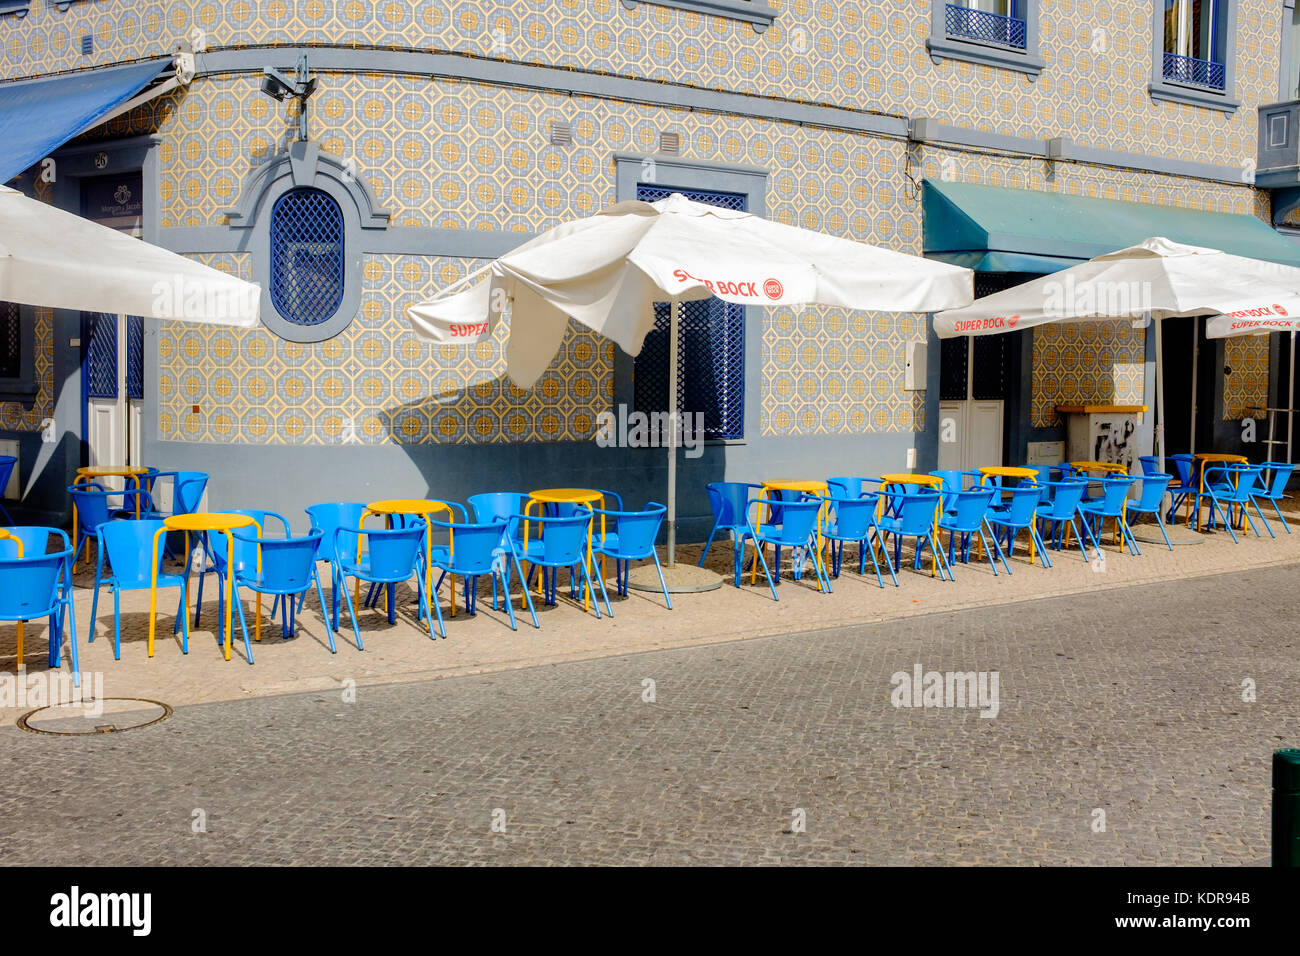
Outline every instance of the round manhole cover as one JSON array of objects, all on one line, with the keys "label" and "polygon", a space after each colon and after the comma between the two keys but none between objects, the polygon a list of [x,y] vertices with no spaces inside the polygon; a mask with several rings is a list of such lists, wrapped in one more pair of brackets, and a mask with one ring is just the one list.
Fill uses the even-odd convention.
[{"label": "round manhole cover", "polygon": [[135,729],[157,723],[171,716],[173,712],[171,707],[163,703],[146,699],[107,698],[64,704],[37,709],[22,716],[17,722],[18,727],[32,732],[56,735],[94,735]]}]

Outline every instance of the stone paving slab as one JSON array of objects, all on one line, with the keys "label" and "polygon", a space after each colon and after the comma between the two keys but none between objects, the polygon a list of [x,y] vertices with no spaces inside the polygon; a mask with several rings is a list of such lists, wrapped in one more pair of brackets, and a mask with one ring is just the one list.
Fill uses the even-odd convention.
[{"label": "stone paving slab", "polygon": [[[1268,860],[1270,752],[1300,739],[1294,690],[1300,680],[1294,583],[1300,564],[1215,575],[892,620],[430,681],[361,687],[350,703],[337,689],[182,707],[166,722],[122,734],[57,738],[0,726],[0,840],[8,864],[807,864],[1262,865]],[[996,671],[1000,676],[998,716],[983,719],[974,708],[895,708],[893,675],[918,665],[938,671]],[[185,662],[216,671],[247,666],[213,661]],[[1246,679],[1258,694],[1243,700]]]},{"label": "stone paving slab", "polygon": [[[872,575],[861,579],[846,548],[845,574],[833,583],[834,593],[821,595],[809,581],[784,580],[774,603],[760,573],[756,583],[698,594],[674,594],[674,611],[665,609],[662,595],[632,590],[626,599],[611,595],[615,615],[598,619],[564,596],[556,607],[537,607],[542,627],[535,630],[514,599],[520,628],[512,633],[503,612],[490,610],[490,589],[483,584],[476,617],[461,612],[446,621],[448,639],[431,640],[415,622],[413,590],[399,590],[399,622],[391,627],[380,609],[358,612],[365,651],[357,650],[344,612],[335,655],[330,654],[314,591],[299,619],[299,635],[290,641],[279,638],[279,626],[265,617],[263,642],[254,645],[254,665],[246,662],[236,620],[233,659],[224,661],[213,630],[217,618],[214,578],[205,587],[201,626],[191,632],[189,655],[181,655],[179,639],[170,635],[177,592],[162,592],[155,658],[146,657],[148,593],[128,592],[122,598],[122,660],[112,658],[112,599],[106,588],[101,597],[94,644],[86,644],[93,572],[78,573],[76,603],[81,670],[101,674],[105,696],[157,699],[174,706],[357,685],[420,680],[659,649],[714,643],[821,627],[879,622],[937,611],[981,607],[1158,582],[1176,582],[1233,569],[1264,569],[1300,559],[1300,533],[1287,536],[1275,520],[1277,539],[1248,537],[1236,545],[1223,533],[1207,535],[1205,545],[1168,551],[1163,545],[1142,544],[1140,557],[1121,552],[1108,539],[1104,543],[1105,562],[1084,561],[1078,549],[1053,554],[1054,568],[1031,566],[1021,545],[1011,563],[1013,573],[994,576],[986,561],[958,564],[952,584],[913,570],[906,549],[899,587],[878,588]],[[47,626],[34,621],[27,626],[26,655],[29,676],[45,672]],[[0,674],[15,671],[15,627],[0,623]],[[729,576],[730,547],[726,544],[712,548],[706,565]],[[11,724],[29,708],[0,699],[0,722]],[[695,563],[701,550],[698,545],[679,548],[680,561]],[[246,592],[244,603],[251,630],[254,604]],[[446,583],[440,593],[444,615],[450,608]],[[71,671],[66,647],[62,670]]]}]

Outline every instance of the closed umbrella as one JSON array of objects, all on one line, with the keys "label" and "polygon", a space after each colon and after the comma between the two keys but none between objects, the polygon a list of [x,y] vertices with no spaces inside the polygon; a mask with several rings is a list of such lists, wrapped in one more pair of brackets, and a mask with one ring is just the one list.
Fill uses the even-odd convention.
[{"label": "closed umbrella", "polygon": [[[815,304],[862,310],[925,312],[965,304],[972,299],[972,272],[962,268],[774,222],[752,214],[718,208],[674,194],[655,203],[624,201],[597,215],[555,227],[407,311],[416,333],[439,343],[472,343],[488,337],[508,309],[510,316],[506,358],[508,376],[520,387],[532,387],[556,354],[570,318],[610,338],[625,352],[635,357],[654,324],[654,302],[671,300],[669,360],[669,421],[677,421],[677,363],[680,302],[714,297],[750,307]],[[668,564],[675,560],[677,434],[672,427],[668,459]],[[452,291],[476,278],[476,284],[458,293]]]},{"label": "closed umbrella", "polygon": [[30,198],[11,188],[0,186],[0,300],[44,307],[251,327],[259,321],[260,287],[78,216]]},{"label": "closed umbrella", "polygon": [[1180,244],[1158,236],[1129,247],[982,298],[967,307],[948,310],[934,316],[934,330],[940,338],[998,333],[1056,322],[1086,322],[1150,316],[1155,321],[1157,454],[1163,460],[1163,375],[1160,319],[1218,313],[1238,319],[1300,315],[1300,269],[1230,254],[1218,250]]}]

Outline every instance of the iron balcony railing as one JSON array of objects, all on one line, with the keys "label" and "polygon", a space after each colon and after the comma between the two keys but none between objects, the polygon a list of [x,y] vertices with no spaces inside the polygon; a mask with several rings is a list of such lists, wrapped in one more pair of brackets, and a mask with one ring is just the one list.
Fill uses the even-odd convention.
[{"label": "iron balcony railing", "polygon": [[945,22],[947,34],[1019,49],[1026,49],[1026,21],[1015,17],[999,15],[967,7],[947,4]]},{"label": "iron balcony railing", "polygon": [[1226,82],[1225,66],[1221,63],[1165,52],[1163,58],[1163,76],[1166,80],[1218,90],[1224,90]]}]

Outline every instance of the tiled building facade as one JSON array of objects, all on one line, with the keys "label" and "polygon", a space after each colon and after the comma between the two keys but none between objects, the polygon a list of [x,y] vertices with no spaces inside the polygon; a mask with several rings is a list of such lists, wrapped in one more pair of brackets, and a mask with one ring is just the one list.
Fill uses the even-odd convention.
[{"label": "tiled building facade", "polygon": [[[745,189],[749,208],[780,221],[922,255],[925,179],[1269,217],[1269,193],[1251,186],[1259,105],[1278,99],[1285,8],[1264,0],[1223,0],[1232,25],[1231,83],[1219,105],[1164,94],[1151,79],[1155,24],[1150,3],[1043,0],[1021,4],[1035,47],[1011,65],[956,53],[935,38],[946,4],[722,0],[702,14],[693,0],[663,6],[638,0],[516,0],[490,6],[446,0],[188,0],[158,2],[34,0],[0,17],[0,79],[13,80],[168,56],[183,42],[198,50],[193,81],[83,135],[69,148],[104,156],[108,173],[142,149],[145,238],[265,285],[267,216],[257,172],[281,162],[297,118],[258,89],[263,66],[286,67],[304,50],[319,85],[309,107],[308,138],[321,149],[314,184],[376,219],[347,233],[348,322],[324,341],[291,341],[269,328],[246,331],[164,324],[146,333],[142,454],[150,464],[210,471],[213,505],[257,504],[294,512],[309,501],[397,494],[458,496],[492,487],[578,483],[630,488],[633,499],[663,495],[662,452],[595,449],[596,416],[629,397],[632,364],[608,342],[576,328],[537,387],[523,392],[505,380],[502,343],[433,348],[409,332],[403,309],[533,233],[624,199],[640,178],[690,188]],[[929,339],[926,316],[784,309],[747,317],[744,439],[714,445],[683,474],[686,514],[703,515],[703,481],[793,473],[862,474],[904,469],[909,448],[932,466],[934,394],[904,387],[908,344]],[[1060,434],[1057,403],[1147,403],[1152,353],[1147,330],[1123,323],[1034,330],[1021,443]],[[76,356],[54,360],[69,338],[42,312],[34,336],[39,393],[29,401],[0,403],[0,437],[21,436],[28,469],[39,452],[31,438],[49,420],[73,416]],[[1234,374],[1222,378],[1220,417],[1238,419],[1267,400],[1269,343],[1252,339],[1225,347]],[[31,172],[14,184],[40,196],[44,185]]]}]

